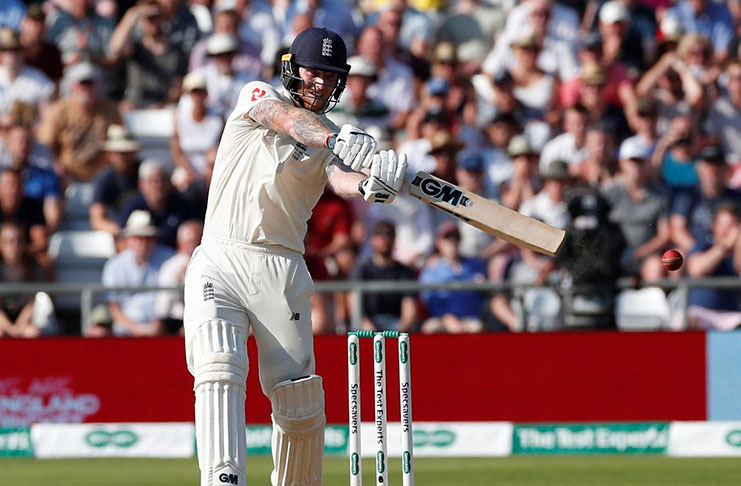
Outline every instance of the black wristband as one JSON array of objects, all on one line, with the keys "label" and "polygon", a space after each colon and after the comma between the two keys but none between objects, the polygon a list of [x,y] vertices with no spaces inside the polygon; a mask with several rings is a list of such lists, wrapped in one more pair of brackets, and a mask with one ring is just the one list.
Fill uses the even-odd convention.
[{"label": "black wristband", "polygon": [[364,180],[359,181],[358,185],[358,189],[359,193],[363,196],[365,196],[365,191],[363,187],[364,184],[367,179],[362,179]]}]

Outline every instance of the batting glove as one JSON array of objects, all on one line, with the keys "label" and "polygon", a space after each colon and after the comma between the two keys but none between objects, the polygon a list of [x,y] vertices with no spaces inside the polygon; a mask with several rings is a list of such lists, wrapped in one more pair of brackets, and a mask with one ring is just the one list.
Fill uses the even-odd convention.
[{"label": "batting glove", "polygon": [[398,194],[401,188],[407,168],[407,158],[406,154],[402,153],[397,154],[394,150],[382,150],[373,156],[370,177],[360,182],[358,188],[366,201],[384,203],[391,203]]},{"label": "batting glove", "polygon": [[337,157],[341,160],[343,164],[349,167],[354,171],[360,171],[361,168],[366,168],[370,167],[373,159],[373,155],[377,146],[377,141],[370,135],[361,129],[345,123],[337,135],[335,140],[329,139],[328,146]]}]

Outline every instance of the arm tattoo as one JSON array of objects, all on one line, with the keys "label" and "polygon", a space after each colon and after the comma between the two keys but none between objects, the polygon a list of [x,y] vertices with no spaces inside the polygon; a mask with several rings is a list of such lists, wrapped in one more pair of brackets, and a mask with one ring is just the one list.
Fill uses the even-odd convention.
[{"label": "arm tattoo", "polygon": [[334,132],[333,128],[318,115],[308,110],[290,105],[280,101],[266,100],[252,107],[247,116],[269,129],[291,135],[295,140],[308,146],[323,147],[328,134]]}]

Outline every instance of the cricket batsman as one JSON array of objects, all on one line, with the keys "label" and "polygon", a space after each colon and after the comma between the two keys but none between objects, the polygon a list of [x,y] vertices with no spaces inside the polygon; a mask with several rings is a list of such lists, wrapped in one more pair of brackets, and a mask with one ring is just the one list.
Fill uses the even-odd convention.
[{"label": "cricket batsman", "polygon": [[282,60],[280,91],[259,80],[243,86],[235,109],[228,118],[217,153],[210,189],[203,239],[190,260],[185,280],[185,325],[187,366],[194,377],[196,434],[202,486],[245,485],[245,395],[248,361],[246,342],[251,329],[257,341],[261,388],[272,404],[272,451],[274,467],[271,477],[272,486],[321,486],[325,416],[322,380],[315,372],[310,302],[314,286],[302,256],[307,222],[327,183],[341,196],[358,196],[372,202],[391,203],[400,190],[407,164],[406,157],[391,150],[375,153],[376,141],[361,129],[346,124],[339,129],[323,115],[334,107],[344,90],[349,69],[345,44],[338,34],[323,28],[311,28],[299,34]]}]

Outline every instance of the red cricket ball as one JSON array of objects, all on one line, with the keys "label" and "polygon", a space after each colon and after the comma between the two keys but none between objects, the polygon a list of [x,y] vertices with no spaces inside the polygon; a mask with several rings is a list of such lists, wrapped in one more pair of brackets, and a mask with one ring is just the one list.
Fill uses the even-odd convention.
[{"label": "red cricket ball", "polygon": [[684,260],[682,254],[676,250],[672,249],[666,251],[663,255],[661,260],[664,267],[665,268],[670,271],[675,271],[679,269],[682,265]]}]

